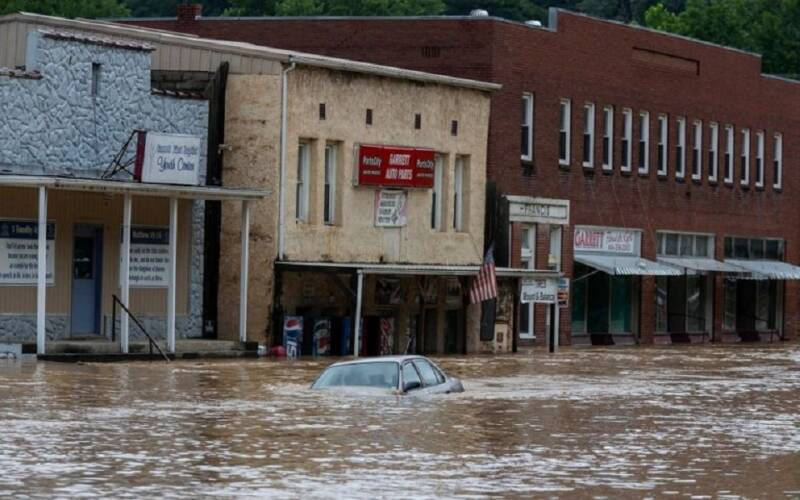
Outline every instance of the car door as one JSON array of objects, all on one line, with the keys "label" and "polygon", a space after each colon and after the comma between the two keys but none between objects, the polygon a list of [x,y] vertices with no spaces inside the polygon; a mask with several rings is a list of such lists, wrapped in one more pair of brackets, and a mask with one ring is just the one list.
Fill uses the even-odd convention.
[{"label": "car door", "polygon": [[420,375],[426,393],[435,394],[445,393],[449,392],[448,388],[444,382],[444,378],[440,373],[430,362],[425,359],[419,358],[412,361],[417,370]]},{"label": "car door", "polygon": [[[417,370],[411,361],[405,361],[402,366],[402,384],[401,388],[405,394],[418,394],[424,391],[424,385],[420,376]],[[416,382],[419,383],[419,387],[406,391],[407,384]]]}]

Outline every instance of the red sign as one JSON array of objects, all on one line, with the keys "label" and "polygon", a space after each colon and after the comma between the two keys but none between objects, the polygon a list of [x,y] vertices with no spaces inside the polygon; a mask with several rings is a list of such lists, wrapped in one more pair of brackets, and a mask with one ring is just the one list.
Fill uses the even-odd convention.
[{"label": "red sign", "polygon": [[417,188],[432,188],[434,183],[435,151],[428,149],[422,149],[402,147],[361,145],[358,152],[358,185],[367,186]]}]

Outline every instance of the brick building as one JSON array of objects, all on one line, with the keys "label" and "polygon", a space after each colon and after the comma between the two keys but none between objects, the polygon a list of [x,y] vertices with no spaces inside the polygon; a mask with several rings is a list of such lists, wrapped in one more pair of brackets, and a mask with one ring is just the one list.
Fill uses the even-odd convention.
[{"label": "brick building", "polygon": [[[148,27],[194,33],[204,37],[230,39],[500,83],[503,89],[493,94],[487,172],[499,195],[488,206],[496,221],[487,230],[487,244],[494,240],[498,265],[561,269],[572,282],[567,314],[560,314],[561,343],[613,344],[796,338],[799,267],[797,197],[800,180],[791,175],[800,125],[793,111],[800,102],[800,84],[761,73],[759,55],[553,9],[547,27],[487,17],[375,18],[203,18],[186,5],[176,19],[130,21]],[[543,342],[551,313],[544,305],[521,306],[516,328],[522,340]]]}]

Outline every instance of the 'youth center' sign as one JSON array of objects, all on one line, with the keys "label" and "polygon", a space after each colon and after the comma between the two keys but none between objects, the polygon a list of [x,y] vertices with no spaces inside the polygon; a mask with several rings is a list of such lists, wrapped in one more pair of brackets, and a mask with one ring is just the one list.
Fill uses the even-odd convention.
[{"label": "'youth center' sign", "polygon": [[148,132],[139,132],[136,158],[135,177],[142,182],[151,183],[185,185],[198,185],[200,180],[199,174],[201,151],[201,138],[194,136]]}]

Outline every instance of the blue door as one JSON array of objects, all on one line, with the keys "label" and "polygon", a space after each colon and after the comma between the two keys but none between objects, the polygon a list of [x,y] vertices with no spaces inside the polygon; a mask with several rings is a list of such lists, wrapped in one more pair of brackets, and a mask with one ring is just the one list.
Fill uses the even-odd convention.
[{"label": "blue door", "polygon": [[73,335],[96,335],[101,333],[100,328],[102,269],[102,226],[88,225],[75,225],[74,236],[72,267],[71,331]]}]

